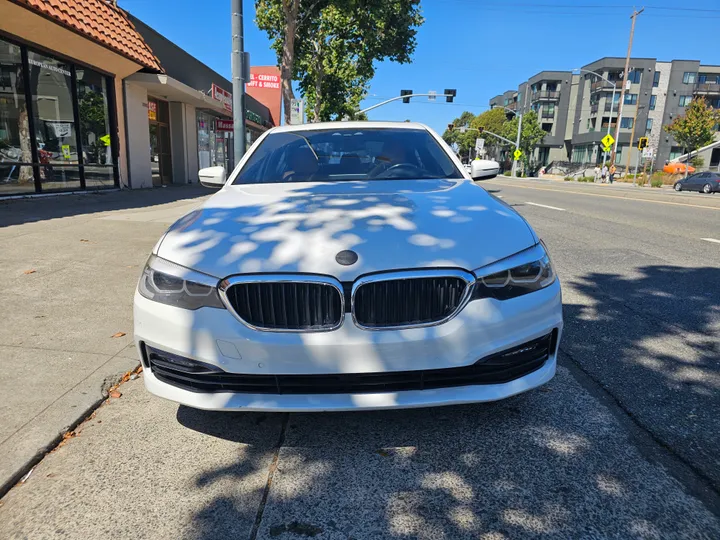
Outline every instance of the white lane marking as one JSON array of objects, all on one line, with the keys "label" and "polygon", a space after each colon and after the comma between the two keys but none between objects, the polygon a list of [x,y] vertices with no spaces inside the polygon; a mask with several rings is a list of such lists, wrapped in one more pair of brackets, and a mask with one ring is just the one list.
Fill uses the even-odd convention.
[{"label": "white lane marking", "polygon": [[701,238],[701,239],[706,241],[720,244],[720,240],[712,238]]},{"label": "white lane marking", "polygon": [[565,211],[565,209],[557,207],[546,205],[530,202],[525,202],[525,204],[554,210],[561,211]]}]

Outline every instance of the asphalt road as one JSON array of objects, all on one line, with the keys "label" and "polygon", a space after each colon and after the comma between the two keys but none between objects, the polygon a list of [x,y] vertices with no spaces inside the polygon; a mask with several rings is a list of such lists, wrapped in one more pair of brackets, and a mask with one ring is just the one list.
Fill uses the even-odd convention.
[{"label": "asphalt road", "polygon": [[[720,463],[717,456],[720,416],[720,244],[702,238],[720,239],[720,204],[710,197],[626,188],[501,179],[482,184],[524,214],[548,245],[563,283],[566,325],[558,376],[543,389],[494,404],[403,411],[321,414],[227,414],[196,411],[154,398],[144,391],[141,378],[120,386],[122,397],[110,399],[63,444],[36,466],[28,478],[0,500],[0,538],[319,538],[487,538],[720,538]],[[131,228],[156,219],[153,213],[118,210],[108,217]]]}]

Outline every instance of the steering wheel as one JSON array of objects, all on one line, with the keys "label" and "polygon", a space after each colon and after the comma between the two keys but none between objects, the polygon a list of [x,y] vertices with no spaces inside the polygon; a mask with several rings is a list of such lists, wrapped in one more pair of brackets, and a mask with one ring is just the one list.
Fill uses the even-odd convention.
[{"label": "steering wheel", "polygon": [[[399,163],[391,166],[386,169],[382,170],[382,169],[372,173],[369,176],[373,178],[377,177],[380,173],[384,173],[383,178],[393,178],[397,176],[391,172],[396,171],[406,170],[411,174],[408,176],[412,176],[412,173],[420,173],[421,169],[413,164],[405,162],[406,163]],[[387,176],[389,172],[391,175]]]}]

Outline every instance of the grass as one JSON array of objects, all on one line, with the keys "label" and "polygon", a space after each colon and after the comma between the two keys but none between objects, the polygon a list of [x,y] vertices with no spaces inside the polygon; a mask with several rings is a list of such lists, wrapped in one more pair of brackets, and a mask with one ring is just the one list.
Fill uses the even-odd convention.
[{"label": "grass", "polygon": [[662,187],[663,185],[663,180],[659,178],[652,178],[651,181],[651,187],[658,188]]},{"label": "grass", "polygon": [[574,180],[573,177],[569,176],[565,176],[564,179],[564,181],[569,182],[567,181],[572,181]]},{"label": "grass", "polygon": [[511,176],[511,171],[507,171],[503,172],[503,175],[506,176]]}]

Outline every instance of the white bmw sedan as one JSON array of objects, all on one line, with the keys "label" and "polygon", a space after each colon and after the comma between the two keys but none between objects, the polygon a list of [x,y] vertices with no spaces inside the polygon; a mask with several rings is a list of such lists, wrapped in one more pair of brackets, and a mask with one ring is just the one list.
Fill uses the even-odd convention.
[{"label": "white bmw sedan", "polygon": [[200,170],[202,184],[222,188],[204,204],[172,225],[154,248],[141,276],[134,301],[135,339],[142,358],[146,388],[154,394],[196,408],[222,410],[305,411],[352,410],[433,406],[499,400],[548,383],[555,373],[557,349],[563,325],[560,286],[546,249],[525,219],[472,181],[497,176],[497,162],[475,160],[468,174],[457,157],[438,135],[424,125],[409,123],[344,122],[281,127],[270,130],[258,139],[226,180],[222,167]]}]

